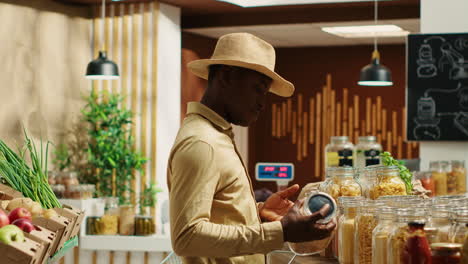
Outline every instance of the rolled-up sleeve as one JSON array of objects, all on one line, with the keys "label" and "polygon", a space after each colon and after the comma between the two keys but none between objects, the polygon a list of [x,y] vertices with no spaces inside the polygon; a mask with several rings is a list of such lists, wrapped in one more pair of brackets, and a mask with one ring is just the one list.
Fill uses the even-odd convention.
[{"label": "rolled-up sleeve", "polygon": [[169,164],[170,211],[171,235],[173,248],[176,253],[181,256],[206,257],[228,257],[260,253],[264,254],[283,246],[283,236],[282,227],[279,221],[246,226],[247,225],[226,225],[211,223],[210,217],[213,200],[220,175],[215,158],[214,148],[200,139],[189,143],[182,144],[173,154]]}]

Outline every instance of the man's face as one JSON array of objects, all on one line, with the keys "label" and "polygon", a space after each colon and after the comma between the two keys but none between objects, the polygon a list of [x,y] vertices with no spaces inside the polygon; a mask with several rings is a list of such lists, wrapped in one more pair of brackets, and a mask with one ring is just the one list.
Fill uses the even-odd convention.
[{"label": "man's face", "polygon": [[236,125],[247,126],[256,121],[260,112],[264,109],[265,105],[266,96],[272,82],[271,78],[258,72],[248,69],[237,67],[229,67],[228,81],[226,83],[225,97],[226,107],[225,111],[230,122]]}]

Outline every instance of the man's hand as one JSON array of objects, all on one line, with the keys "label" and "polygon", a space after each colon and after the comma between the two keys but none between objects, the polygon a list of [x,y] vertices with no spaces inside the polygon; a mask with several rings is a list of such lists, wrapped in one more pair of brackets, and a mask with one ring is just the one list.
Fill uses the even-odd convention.
[{"label": "man's hand", "polygon": [[288,199],[295,195],[299,189],[299,185],[296,184],[286,189],[273,194],[266,200],[262,206],[259,211],[261,219],[266,222],[276,221],[280,221],[287,212],[294,206],[293,202]]},{"label": "man's hand", "polygon": [[321,240],[331,235],[336,226],[336,222],[334,220],[326,224],[322,224],[316,223],[318,220],[322,219],[327,215],[329,208],[328,204],[324,205],[321,209],[313,214],[308,216],[304,216],[300,211],[301,206],[304,201],[296,201],[296,202],[293,208],[282,218],[281,222],[283,230],[284,241],[293,242],[302,242],[316,240]]}]

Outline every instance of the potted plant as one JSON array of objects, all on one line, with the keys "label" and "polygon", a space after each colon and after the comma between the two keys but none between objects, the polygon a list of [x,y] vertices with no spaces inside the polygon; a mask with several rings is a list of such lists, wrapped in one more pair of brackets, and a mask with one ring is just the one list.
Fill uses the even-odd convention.
[{"label": "potted plant", "polygon": [[110,94],[106,92],[98,94],[92,90],[90,95],[86,99],[87,103],[82,111],[85,120],[88,124],[88,133],[89,141],[86,149],[88,156],[89,164],[95,169],[96,177],[96,186],[98,197],[118,196],[120,205],[130,205],[130,195],[133,191],[129,183],[134,179],[134,171],[141,171],[146,160],[141,154],[134,149],[134,140],[131,134],[132,112],[126,109],[121,106],[122,97],[117,94]]}]

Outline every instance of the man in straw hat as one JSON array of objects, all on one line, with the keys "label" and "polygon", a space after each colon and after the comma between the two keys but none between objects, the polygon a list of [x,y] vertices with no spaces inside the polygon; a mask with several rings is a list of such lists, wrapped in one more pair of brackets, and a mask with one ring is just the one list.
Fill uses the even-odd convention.
[{"label": "man in straw hat", "polygon": [[247,126],[254,122],[265,105],[265,99],[268,91],[283,97],[292,96],[295,86],[274,72],[275,56],[274,48],[268,43],[248,33],[235,33],[222,36],[218,41],[211,59],[193,61],[187,66],[196,75],[209,81],[201,102],[191,102],[188,106],[187,115],[179,131],[172,149],[168,165],[168,180],[170,199],[170,217],[172,245],[176,254],[182,257],[184,263],[264,263],[266,253],[283,247],[285,241],[298,242],[322,239],[329,236],[335,227],[335,223],[323,224],[315,223],[327,214],[328,206],[323,207],[319,212],[305,217],[299,213],[300,202],[293,203],[288,198],[294,195],[299,189],[299,185],[294,185],[285,190],[274,194],[264,204],[256,204],[247,170],[234,143],[234,137],[231,124]]}]

